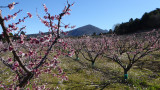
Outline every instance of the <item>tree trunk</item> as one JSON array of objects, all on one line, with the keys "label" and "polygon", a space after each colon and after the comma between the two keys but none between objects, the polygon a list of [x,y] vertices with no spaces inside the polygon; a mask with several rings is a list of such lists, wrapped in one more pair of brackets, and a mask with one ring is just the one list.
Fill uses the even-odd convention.
[{"label": "tree trunk", "polygon": [[26,86],[29,80],[30,81],[34,75],[35,74],[31,72],[26,75],[28,76],[23,77],[22,81],[18,84],[20,85],[16,85],[21,88],[22,88]]},{"label": "tree trunk", "polygon": [[76,57],[76,60],[79,60],[79,54],[77,53],[75,53]]},{"label": "tree trunk", "polygon": [[95,65],[95,61],[92,61],[92,67],[96,66]]},{"label": "tree trunk", "polygon": [[128,78],[128,70],[126,69],[124,69],[124,81],[125,83]]},{"label": "tree trunk", "polygon": [[79,59],[79,57],[76,57],[77,62]]}]

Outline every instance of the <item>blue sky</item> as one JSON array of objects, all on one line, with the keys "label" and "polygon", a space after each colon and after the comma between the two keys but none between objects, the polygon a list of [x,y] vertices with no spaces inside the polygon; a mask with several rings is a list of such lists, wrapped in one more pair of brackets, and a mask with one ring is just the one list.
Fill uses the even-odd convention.
[{"label": "blue sky", "polygon": [[[141,17],[145,12],[149,12],[157,8],[160,8],[160,0],[69,0],[70,3],[75,2],[75,5],[72,7],[70,8],[72,9],[71,14],[70,16],[65,16],[62,21],[66,24],[75,25],[76,25],[76,28],[89,24],[96,26],[102,29],[108,29],[106,30],[112,29],[115,24],[119,23],[126,22],[131,18],[135,19],[136,18],[141,18]],[[19,27],[25,25],[27,26],[25,31],[29,34],[33,33],[37,33],[40,31],[45,32],[49,31],[48,30],[39,20],[36,15],[36,7],[38,10],[38,12],[41,17],[45,15],[44,12],[44,10],[42,4],[46,4],[47,8],[48,6],[49,11],[52,15],[59,14],[63,9],[65,5],[66,1],[67,0],[0,0],[0,6],[4,6],[9,4],[7,3],[18,2],[20,3],[14,7],[14,9],[10,11],[9,9],[2,9],[2,15],[5,16],[9,14],[12,14],[20,9],[24,9],[23,10],[19,15],[18,13],[17,19],[16,19],[6,23],[16,22],[17,20],[18,19],[23,17],[27,15],[27,12],[30,12],[33,16],[33,18],[29,19],[26,20],[25,23],[20,24]],[[0,27],[0,32],[2,32],[2,30]],[[66,29],[68,30],[63,30],[66,31],[71,29]]]}]

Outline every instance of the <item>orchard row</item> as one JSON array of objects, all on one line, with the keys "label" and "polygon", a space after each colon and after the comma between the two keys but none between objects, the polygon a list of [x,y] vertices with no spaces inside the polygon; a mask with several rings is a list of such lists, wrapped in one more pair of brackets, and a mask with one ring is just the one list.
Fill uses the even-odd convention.
[{"label": "orchard row", "polygon": [[[45,85],[39,86],[38,84],[39,76],[45,73],[54,77],[62,78],[60,80],[66,80],[68,79],[63,69],[59,66],[60,60],[58,60],[59,56],[71,56],[75,55],[78,61],[80,53],[86,60],[90,61],[93,68],[96,61],[100,57],[104,57],[107,59],[111,59],[122,67],[124,71],[124,80],[127,80],[128,76],[127,73],[132,67],[132,66],[142,58],[151,53],[157,51],[159,51],[160,47],[159,33],[156,31],[149,32],[138,34],[129,35],[123,36],[109,35],[111,36],[102,36],[97,38],[88,36],[84,37],[76,38],[60,38],[61,33],[66,34],[60,27],[69,28],[73,28],[76,26],[70,26],[67,24],[62,23],[62,17],[66,15],[70,15],[70,8],[74,4],[69,4],[67,0],[67,5],[61,13],[57,15],[53,15],[48,12],[48,8],[45,4],[43,5],[45,14],[42,18],[37,12],[37,16],[40,20],[48,29],[49,34],[45,35],[42,33],[37,37],[26,39],[25,35],[21,33],[25,27],[17,28],[19,24],[24,22],[28,18],[32,18],[32,14],[28,13],[24,18],[20,19],[16,22],[11,24],[5,25],[5,22],[10,20],[16,17],[16,16],[23,11],[21,9],[13,14],[6,16],[2,16],[3,11],[0,11],[0,24],[3,30],[2,37],[2,41],[0,41],[0,59],[1,63],[0,74],[2,76],[8,77],[10,79],[2,79],[0,76],[0,88],[5,89],[13,89],[17,90],[22,89],[31,89],[26,86],[31,85],[33,89],[51,89],[49,88],[45,88]],[[18,5],[18,3],[12,3],[5,6],[0,6],[1,9],[6,8],[13,9],[15,5]]]}]

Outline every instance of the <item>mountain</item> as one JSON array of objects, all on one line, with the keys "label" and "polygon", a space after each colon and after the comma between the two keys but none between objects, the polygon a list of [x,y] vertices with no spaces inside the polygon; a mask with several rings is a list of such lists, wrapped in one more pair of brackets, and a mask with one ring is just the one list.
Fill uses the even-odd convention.
[{"label": "mountain", "polygon": [[103,33],[107,33],[108,31],[107,30],[103,30],[99,28],[89,24],[90,25],[83,26],[76,29],[72,30],[68,32],[68,36],[77,36],[88,35],[92,35],[94,33],[98,34]]},{"label": "mountain", "polygon": [[[98,34],[102,33],[106,33],[109,31],[107,30],[103,30],[99,28],[92,25],[85,25],[87,26],[83,26],[73,30],[69,31],[68,32],[67,37],[70,36],[77,36],[88,35],[92,35],[94,33]],[[40,35],[41,34],[31,34],[27,35],[27,37],[36,37]],[[49,32],[45,32],[44,35],[47,35],[48,33]],[[66,36],[62,35],[60,36],[64,37]]]},{"label": "mountain", "polygon": [[[35,37],[40,36],[40,33],[36,33],[38,34],[29,34],[27,35],[28,39],[30,37]],[[42,34],[44,35],[48,35],[50,33],[46,32],[44,33]]]}]

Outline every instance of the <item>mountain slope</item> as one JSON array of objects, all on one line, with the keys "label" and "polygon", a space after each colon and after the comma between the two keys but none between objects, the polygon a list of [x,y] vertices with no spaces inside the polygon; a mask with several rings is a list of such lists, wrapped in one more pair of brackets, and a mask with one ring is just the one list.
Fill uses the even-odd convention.
[{"label": "mountain slope", "polygon": [[[83,26],[73,30],[69,31],[68,30],[68,35],[67,36],[77,36],[88,35],[92,35],[94,33],[98,34],[101,33],[107,33],[108,31],[107,30],[103,30],[99,28],[92,25],[85,25],[87,26]],[[27,37],[36,37],[40,35],[41,34],[31,34],[27,35]],[[45,35],[49,33],[47,32],[44,33]],[[64,35],[60,35],[63,37],[66,37]]]},{"label": "mountain slope", "polygon": [[109,32],[107,30],[103,30],[99,28],[92,25],[87,25],[82,27],[69,31],[68,36],[77,36],[88,35],[92,35],[94,33],[99,34],[100,33],[104,33]]}]

